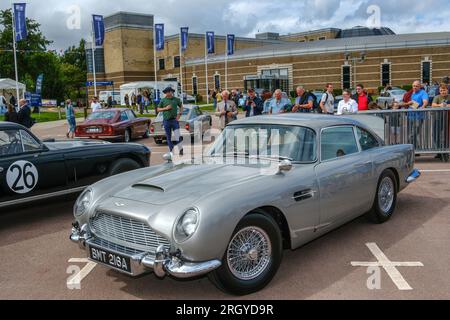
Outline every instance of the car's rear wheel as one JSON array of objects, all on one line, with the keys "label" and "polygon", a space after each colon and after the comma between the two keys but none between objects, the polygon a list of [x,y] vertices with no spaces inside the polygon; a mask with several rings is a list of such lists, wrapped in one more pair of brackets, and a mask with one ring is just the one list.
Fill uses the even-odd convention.
[{"label": "car's rear wheel", "polygon": [[395,211],[397,202],[397,182],[396,178],[394,174],[391,170],[386,170],[382,175],[380,179],[377,187],[377,191],[373,207],[369,214],[371,219],[376,223],[382,223],[386,222],[390,220]]},{"label": "car's rear wheel", "polygon": [[163,143],[164,142],[160,139],[155,138],[154,140],[157,145],[162,145]]},{"label": "car's rear wheel", "polygon": [[141,168],[141,166],[135,161],[131,159],[119,159],[113,163],[109,169],[108,174],[108,176],[112,176],[123,173]]},{"label": "car's rear wheel", "polygon": [[275,275],[281,263],[283,251],[281,231],[274,219],[266,215],[262,212],[254,212],[243,219],[237,227],[229,243],[220,268],[212,272],[209,276],[210,280],[220,289],[228,293],[236,295],[247,295],[261,290],[268,285]]},{"label": "car's rear wheel", "polygon": [[131,131],[129,128],[125,130],[124,135],[123,141],[126,143],[130,142],[131,140]]}]

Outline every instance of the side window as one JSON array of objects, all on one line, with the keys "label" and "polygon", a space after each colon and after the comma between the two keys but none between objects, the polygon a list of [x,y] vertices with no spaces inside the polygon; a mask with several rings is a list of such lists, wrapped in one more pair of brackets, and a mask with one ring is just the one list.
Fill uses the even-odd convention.
[{"label": "side window", "polygon": [[30,152],[37,151],[41,150],[41,146],[39,142],[34,139],[29,133],[23,130],[20,131],[22,140],[23,146],[25,152]]},{"label": "side window", "polygon": [[18,130],[7,130],[3,131],[0,131],[0,156],[5,156],[18,154],[23,153],[22,141],[21,140],[20,134]]},{"label": "side window", "polygon": [[127,110],[127,115],[130,120],[132,120],[136,118],[136,117],[133,111],[131,110]]},{"label": "side window", "polygon": [[365,130],[361,129],[362,128],[357,128],[357,134],[359,142],[363,151],[366,151],[374,148],[378,148],[380,146],[378,140],[371,134]]},{"label": "side window", "polygon": [[120,121],[120,122],[127,121],[128,121],[128,117],[126,113],[127,112],[121,112]]},{"label": "side window", "polygon": [[321,157],[322,161],[325,161],[339,158],[348,155],[358,153],[359,149],[355,137],[354,132],[352,127],[337,127],[333,128],[326,129],[322,132],[321,143]]}]

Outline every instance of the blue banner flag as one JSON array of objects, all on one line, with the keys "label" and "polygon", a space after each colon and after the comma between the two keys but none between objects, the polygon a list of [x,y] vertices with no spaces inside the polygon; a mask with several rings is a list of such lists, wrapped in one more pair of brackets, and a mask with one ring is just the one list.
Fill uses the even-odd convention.
[{"label": "blue banner flag", "polygon": [[187,27],[182,27],[181,30],[181,49],[182,51],[186,51],[188,46],[188,34],[189,28]]},{"label": "blue banner flag", "polygon": [[165,42],[164,35],[164,24],[155,24],[155,46],[157,51],[165,50],[164,49],[164,40]]},{"label": "blue banner flag", "polygon": [[36,94],[41,94],[42,92],[42,86],[44,75],[42,74],[40,74],[37,79],[36,84]]},{"label": "blue banner flag", "polygon": [[102,46],[104,42],[105,35],[105,31],[104,22],[103,16],[99,15],[93,15],[93,28],[94,32],[95,44],[97,46]]},{"label": "blue banner flag", "polygon": [[207,52],[208,54],[212,54],[215,53],[215,36],[214,32],[207,32],[206,34],[207,48]]},{"label": "blue banner flag", "polygon": [[14,9],[14,17],[15,27],[14,25],[16,36],[16,41],[20,41],[26,39],[27,37],[26,16],[25,12],[26,8],[26,4],[24,3],[17,3],[13,5]]},{"label": "blue banner flag", "polygon": [[228,35],[227,36],[227,48],[228,50],[227,55],[232,56],[230,55],[234,55],[235,37],[235,35],[230,34]]}]

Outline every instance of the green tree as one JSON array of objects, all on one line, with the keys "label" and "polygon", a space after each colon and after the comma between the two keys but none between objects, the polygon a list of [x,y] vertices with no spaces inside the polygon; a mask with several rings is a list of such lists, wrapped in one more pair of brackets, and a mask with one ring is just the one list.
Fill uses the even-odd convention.
[{"label": "green tree", "polygon": [[[84,88],[87,76],[85,45],[85,41],[81,40],[78,46],[72,46],[67,49],[62,56],[58,56],[54,51],[49,51],[48,47],[52,42],[45,37],[40,30],[40,24],[32,19],[27,18],[27,24],[28,38],[17,43],[17,54],[19,81],[27,85],[27,90],[31,91],[35,90],[35,83],[37,78],[40,74],[44,74],[42,97],[47,98],[56,99],[59,101],[69,98],[73,100],[85,98]],[[0,53],[1,77],[15,78],[13,50],[12,9],[0,11],[0,24],[4,27],[0,32]]]},{"label": "green tree", "polygon": [[[47,48],[52,42],[44,37],[40,30],[40,24],[33,20],[27,18],[26,22],[27,26],[28,35],[27,39],[17,43],[17,57],[19,77],[19,81],[34,77],[35,75],[29,73],[30,65],[30,57],[34,56],[37,52],[41,54],[46,52]],[[12,10],[0,10],[0,25],[4,26],[0,33],[0,65],[2,66],[1,75],[2,77],[15,78],[14,64],[13,47]]]},{"label": "green tree", "polygon": [[71,46],[66,50],[61,58],[61,65],[62,79],[61,79],[65,86],[66,92],[66,97],[75,100],[82,99],[86,97],[85,89],[85,85],[87,78],[87,73],[86,56],[85,45],[86,43],[84,39],[82,39],[78,46]]}]

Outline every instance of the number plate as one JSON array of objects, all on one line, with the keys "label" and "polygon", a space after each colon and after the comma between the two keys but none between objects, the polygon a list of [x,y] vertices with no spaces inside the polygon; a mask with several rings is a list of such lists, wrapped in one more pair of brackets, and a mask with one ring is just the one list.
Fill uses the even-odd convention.
[{"label": "number plate", "polygon": [[100,133],[103,131],[99,128],[89,128],[85,131],[88,133]]},{"label": "number plate", "polygon": [[95,261],[108,266],[119,271],[129,273],[127,274],[132,274],[131,262],[130,258],[122,256],[118,254],[113,253],[106,250],[93,247],[89,247],[90,254],[90,258]]}]

